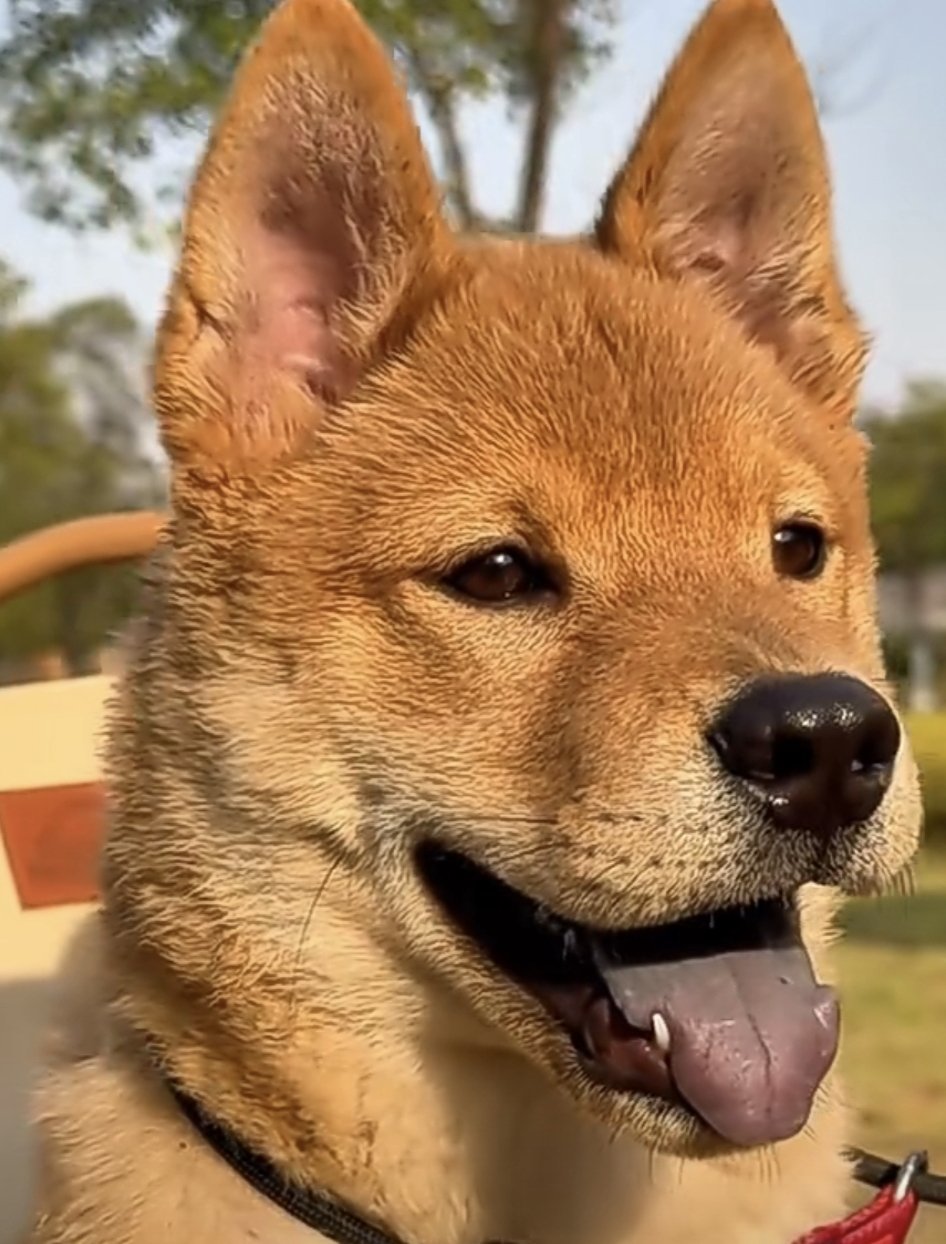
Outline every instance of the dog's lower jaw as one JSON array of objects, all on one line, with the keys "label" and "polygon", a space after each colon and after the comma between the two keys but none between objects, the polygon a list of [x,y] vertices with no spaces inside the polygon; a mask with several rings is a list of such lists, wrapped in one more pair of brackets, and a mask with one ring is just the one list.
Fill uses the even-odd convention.
[{"label": "dog's lower jaw", "polygon": [[[256,1143],[265,1131],[272,1158],[295,1177],[329,1190],[409,1244],[481,1244],[492,1239],[517,1244],[689,1244],[697,1222],[701,1244],[788,1244],[814,1224],[839,1215],[844,1192],[843,1121],[837,1109],[820,1110],[809,1132],[770,1154],[752,1154],[730,1163],[694,1163],[651,1155],[630,1137],[616,1140],[519,1054],[469,1045],[439,1019],[434,1005],[425,1030],[394,1024],[345,1039],[328,1019],[306,1051],[288,1050],[270,1096],[236,1101],[239,1067],[216,1063],[213,1076],[196,1058],[188,1063],[189,1086],[212,1104],[225,1100],[224,1121]],[[82,1194],[63,1197],[65,1209],[97,1201],[101,1223],[90,1237],[77,1230],[35,1235],[34,1241],[165,1244],[168,1238],[249,1240],[248,1229],[276,1244],[303,1244],[316,1237],[260,1198],[206,1148],[171,1101],[138,1044],[115,1025],[95,1053],[86,1048],[58,1061],[43,1090],[46,1144],[61,1169],[63,1146],[71,1151],[70,1178],[82,1181]]]}]

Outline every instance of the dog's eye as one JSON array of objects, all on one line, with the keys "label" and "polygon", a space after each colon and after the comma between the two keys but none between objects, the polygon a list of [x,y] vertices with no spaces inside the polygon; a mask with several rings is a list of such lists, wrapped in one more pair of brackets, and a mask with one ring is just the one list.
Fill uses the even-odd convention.
[{"label": "dog's eye", "polygon": [[814,523],[798,521],[778,527],[773,534],[772,552],[774,565],[778,574],[787,578],[810,579],[817,577],[824,568],[827,554],[827,542],[824,532]]},{"label": "dog's eye", "polygon": [[450,589],[474,602],[486,604],[502,604],[537,596],[553,589],[550,577],[540,566],[518,548],[502,547],[470,559],[446,576],[444,581]]}]

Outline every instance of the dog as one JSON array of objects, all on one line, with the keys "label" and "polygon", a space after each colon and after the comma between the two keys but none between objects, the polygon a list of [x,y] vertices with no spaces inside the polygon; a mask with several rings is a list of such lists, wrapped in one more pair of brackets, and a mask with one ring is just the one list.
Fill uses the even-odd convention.
[{"label": "dog", "polygon": [[866,343],[836,271],[826,157],[805,73],[770,0],[715,0],[683,46],[587,237],[555,240],[460,236],[447,221],[402,88],[385,53],[347,0],[283,0],[243,61],[194,183],[154,364],[155,407],[172,469],[170,521],[149,570],[111,717],[102,904],[72,951],[37,1104],[41,1175],[32,1244],[145,1244],[348,1239],[304,1220],[242,1177],[207,1139],[214,1127],[276,1172],[275,1183],[321,1197],[403,1244],[786,1244],[845,1208],[850,1117],[836,1069],[839,1018],[828,953],[840,896],[882,889],[910,865],[921,824],[916,769],[885,678],[877,626],[864,438],[853,423]]}]

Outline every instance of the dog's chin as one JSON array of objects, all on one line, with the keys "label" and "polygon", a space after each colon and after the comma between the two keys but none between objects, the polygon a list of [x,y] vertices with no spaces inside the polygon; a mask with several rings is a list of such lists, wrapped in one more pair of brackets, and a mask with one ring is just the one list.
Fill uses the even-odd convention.
[{"label": "dog's chin", "polygon": [[517,1037],[522,1043],[523,1053],[542,1068],[576,1104],[580,1110],[594,1119],[613,1137],[631,1136],[644,1149],[669,1156],[697,1160],[725,1157],[742,1151],[743,1147],[726,1140],[683,1103],[642,1091],[611,1085],[595,1065],[577,1051],[573,1035],[552,1020],[538,1040],[529,1041],[522,1029],[517,1027]]},{"label": "dog's chin", "polygon": [[697,1160],[725,1157],[743,1151],[744,1147],[728,1141],[707,1125],[686,1106],[644,1093],[618,1090],[601,1083],[595,1071],[576,1059],[569,1049],[567,1042],[547,1061],[556,1080],[579,1106],[615,1137],[630,1135],[645,1149],[668,1156]]},{"label": "dog's chin", "polygon": [[690,1157],[709,1157],[770,1145],[796,1136],[806,1126],[819,1087],[835,1060],[839,1012],[833,992],[816,981],[802,940],[794,895],[777,895],[743,906],[695,914],[666,924],[606,931],[565,919],[467,857],[429,840],[417,848],[416,865],[425,888],[485,969],[505,980],[514,1003],[501,1022],[512,1039],[532,1028],[527,1016],[543,1015],[541,1035],[522,1051],[540,1060],[571,1095],[613,1132],[629,1130],[650,1149]]}]

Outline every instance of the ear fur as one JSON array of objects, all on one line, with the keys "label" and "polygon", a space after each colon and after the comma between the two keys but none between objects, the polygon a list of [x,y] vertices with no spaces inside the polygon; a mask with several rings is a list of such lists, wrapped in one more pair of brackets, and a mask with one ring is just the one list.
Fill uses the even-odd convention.
[{"label": "ear fur", "polygon": [[771,0],[715,0],[693,32],[665,80],[632,153],[607,192],[596,228],[597,245],[605,252],[669,278],[705,281],[753,339],[772,348],[790,378],[835,420],[852,417],[865,357],[865,342],[841,288],[834,255],[828,171],[816,110],[804,70]]},{"label": "ear fur", "polygon": [[325,406],[342,399],[406,326],[414,297],[447,248],[447,231],[440,214],[439,195],[404,94],[385,52],[347,0],[285,0],[269,18],[241,66],[198,173],[186,212],[182,250],[159,340],[156,364],[156,398],[166,446],[173,460],[195,467],[249,470],[289,454],[316,422]]}]

